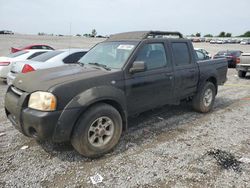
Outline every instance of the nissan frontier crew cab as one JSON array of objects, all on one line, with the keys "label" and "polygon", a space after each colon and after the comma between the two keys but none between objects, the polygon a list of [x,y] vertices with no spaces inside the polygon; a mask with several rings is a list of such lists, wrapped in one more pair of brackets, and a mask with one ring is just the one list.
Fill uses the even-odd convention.
[{"label": "nissan frontier crew cab", "polygon": [[184,39],[179,32],[171,32],[147,31],[145,32],[132,32],[117,34],[93,47],[77,64],[37,71],[19,75],[8,89],[5,98],[5,107],[6,115],[13,125],[25,135],[40,140],[51,140],[55,142],[71,141],[74,148],[82,155],[88,157],[98,157],[112,150],[118,142],[122,132],[127,128],[129,116],[154,108],[168,104],[179,104],[182,99],[191,99],[195,110],[202,113],[209,112],[212,108],[219,85],[223,84],[226,80],[227,68],[227,59],[222,59],[199,61],[190,40]]}]

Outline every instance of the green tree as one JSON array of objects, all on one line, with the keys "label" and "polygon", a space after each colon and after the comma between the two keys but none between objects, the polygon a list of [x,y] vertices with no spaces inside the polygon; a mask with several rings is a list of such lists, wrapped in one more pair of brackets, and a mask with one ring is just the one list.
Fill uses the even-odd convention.
[{"label": "green tree", "polygon": [[243,35],[239,36],[241,37],[250,37],[250,31],[245,32]]},{"label": "green tree", "polygon": [[226,33],[225,37],[232,37],[232,34],[230,33]]},{"label": "green tree", "polygon": [[213,35],[211,34],[208,34],[204,35],[204,37],[213,37]]},{"label": "green tree", "polygon": [[201,33],[197,32],[195,36],[197,37],[201,37]]},{"label": "green tree", "polygon": [[220,32],[221,33],[217,36],[220,37],[225,37],[226,33],[224,31]]}]

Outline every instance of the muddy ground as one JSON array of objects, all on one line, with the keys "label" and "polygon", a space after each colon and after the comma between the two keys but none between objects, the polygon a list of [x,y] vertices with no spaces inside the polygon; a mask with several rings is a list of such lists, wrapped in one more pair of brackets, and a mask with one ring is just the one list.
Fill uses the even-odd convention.
[{"label": "muddy ground", "polygon": [[[194,112],[189,104],[183,103],[178,106],[167,106],[142,113],[138,116],[130,118],[128,131],[124,133],[118,145],[113,152],[99,159],[91,160],[80,156],[69,143],[62,144],[38,143],[33,139],[25,137],[15,129],[6,118],[4,112],[4,96],[7,86],[1,82],[0,90],[0,187],[250,187],[250,163],[239,161],[242,157],[250,159],[250,75],[245,79],[238,79],[236,69],[229,69],[227,83],[219,88],[213,111],[207,114],[202,114]],[[91,184],[90,177],[98,173],[104,178],[102,182],[96,185]],[[239,45],[231,46],[221,45],[216,49],[227,48],[237,48]],[[202,44],[209,50],[213,51],[215,47],[208,44]],[[20,149],[24,146],[29,146],[25,149]]]}]

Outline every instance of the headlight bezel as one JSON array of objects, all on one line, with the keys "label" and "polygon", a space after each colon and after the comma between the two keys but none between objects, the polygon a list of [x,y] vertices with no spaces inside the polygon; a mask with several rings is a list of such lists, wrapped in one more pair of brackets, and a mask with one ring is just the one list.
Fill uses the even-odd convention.
[{"label": "headlight bezel", "polygon": [[45,91],[36,91],[32,93],[31,93],[29,97],[28,104],[28,108],[36,110],[45,112],[49,112],[56,111],[57,103],[57,99],[55,95],[53,93]]}]

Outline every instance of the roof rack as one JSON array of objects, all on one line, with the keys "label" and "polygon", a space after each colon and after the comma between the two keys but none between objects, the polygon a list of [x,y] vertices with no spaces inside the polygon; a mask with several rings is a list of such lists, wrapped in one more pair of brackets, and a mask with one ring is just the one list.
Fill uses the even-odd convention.
[{"label": "roof rack", "polygon": [[173,32],[157,31],[136,31],[134,32],[129,32],[121,33],[113,35],[111,35],[109,39],[107,39],[108,41],[121,40],[139,40],[151,38],[183,38],[183,35],[181,33],[177,32]]},{"label": "roof rack", "polygon": [[146,38],[174,38],[178,37],[179,38],[183,38],[183,35],[179,32],[171,32],[155,31],[150,31],[150,33],[149,31],[145,37]]}]

